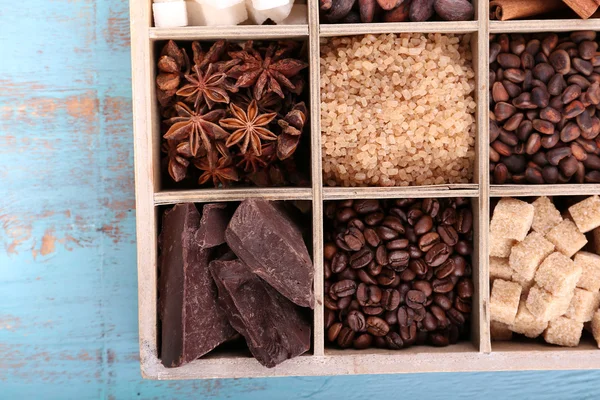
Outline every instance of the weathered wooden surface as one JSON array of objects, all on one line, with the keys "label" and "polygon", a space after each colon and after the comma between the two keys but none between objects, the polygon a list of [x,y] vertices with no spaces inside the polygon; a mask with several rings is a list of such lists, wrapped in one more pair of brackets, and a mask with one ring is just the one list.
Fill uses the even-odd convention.
[{"label": "weathered wooden surface", "polygon": [[413,398],[424,392],[433,397],[471,399],[512,397],[534,399],[596,398],[600,371],[478,374],[440,374],[387,376],[162,382],[142,381],[139,371],[137,321],[137,302],[133,186],[128,2],[117,0],[31,0],[25,3],[3,2],[0,11],[0,43],[3,53],[0,63],[0,399],[155,399],[184,398],[287,399],[363,398],[372,396]]}]

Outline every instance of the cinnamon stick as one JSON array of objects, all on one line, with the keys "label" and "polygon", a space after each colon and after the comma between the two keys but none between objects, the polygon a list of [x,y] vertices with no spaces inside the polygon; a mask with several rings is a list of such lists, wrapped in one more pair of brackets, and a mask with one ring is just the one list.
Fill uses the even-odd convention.
[{"label": "cinnamon stick", "polygon": [[[564,3],[560,0],[495,0],[490,2],[490,15],[495,19],[503,21],[530,17],[566,8]],[[570,0],[574,2],[578,0]]]},{"label": "cinnamon stick", "polygon": [[598,9],[600,2],[597,0],[563,0],[564,4],[565,3],[583,19],[587,19],[591,17]]}]

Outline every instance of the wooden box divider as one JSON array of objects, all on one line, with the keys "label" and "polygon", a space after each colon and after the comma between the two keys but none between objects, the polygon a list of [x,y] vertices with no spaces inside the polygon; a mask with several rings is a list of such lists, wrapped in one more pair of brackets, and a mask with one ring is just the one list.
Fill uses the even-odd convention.
[{"label": "wooden box divider", "polygon": [[[587,29],[600,30],[600,20],[568,20],[488,21],[489,0],[474,0],[476,21],[450,22],[350,24],[344,25],[319,25],[318,0],[308,0],[308,24],[293,26],[257,26],[154,28],[152,23],[151,0],[130,0],[133,92],[135,163],[138,263],[140,356],[142,375],[150,379],[189,379],[386,373],[482,371],[540,369],[583,369],[600,368],[600,358],[595,347],[585,342],[577,349],[565,349],[537,344],[513,342],[491,344],[489,324],[489,285],[488,242],[490,197],[556,195],[587,195],[600,193],[600,185],[490,185],[488,129],[489,81],[488,66],[490,33],[569,31]],[[304,200],[312,202],[313,224],[313,257],[315,272],[315,305],[313,321],[313,344],[310,352],[271,369],[264,368],[252,358],[226,353],[211,354],[182,367],[170,369],[163,367],[158,357],[157,302],[157,246],[159,207],[185,202],[203,203],[207,202],[240,201],[247,198],[263,198],[271,200]],[[320,38],[365,34],[398,33],[404,32],[470,34],[474,68],[476,73],[477,131],[475,171],[473,183],[385,188],[381,187],[344,188],[340,187],[323,187],[321,153],[320,98]],[[160,124],[154,84],[157,43],[167,40],[217,40],[277,39],[292,38],[309,41],[310,126],[311,132],[311,186],[302,188],[235,188],[229,189],[163,190],[160,173]],[[363,351],[331,349],[325,346],[323,323],[323,201],[344,199],[389,198],[409,198],[445,197],[467,197],[472,199],[475,227],[475,249],[473,257],[475,289],[471,341],[444,348],[417,347],[396,351],[375,349]]]}]

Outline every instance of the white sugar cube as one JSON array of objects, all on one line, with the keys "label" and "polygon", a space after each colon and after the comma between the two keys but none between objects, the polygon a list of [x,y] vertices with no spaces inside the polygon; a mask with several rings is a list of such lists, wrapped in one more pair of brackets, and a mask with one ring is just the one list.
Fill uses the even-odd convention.
[{"label": "white sugar cube", "polygon": [[154,22],[155,27],[161,28],[168,27],[182,27],[188,25],[188,20],[186,2],[182,0],[180,1],[158,2],[153,3],[152,8],[153,8]]},{"label": "white sugar cube", "polygon": [[261,25],[269,18],[263,13],[255,9],[252,3],[252,0],[245,0],[246,4],[247,11],[249,18],[249,22],[253,24],[260,25]]},{"label": "white sugar cube", "polygon": [[288,3],[277,7],[266,9],[261,10],[257,9],[259,11],[268,18],[269,18],[276,23],[280,23],[288,17],[291,12],[293,5],[293,1],[289,1]]},{"label": "white sugar cube", "polygon": [[226,0],[224,8],[222,3],[217,6],[211,3],[217,3],[217,0],[193,0],[188,2],[190,24],[196,26],[217,26],[236,25],[248,19],[248,15],[245,7],[244,0]]},{"label": "white sugar cube", "polygon": [[292,9],[289,15],[286,19],[281,22],[282,25],[303,25],[308,23],[308,12],[306,4],[295,4]]},{"label": "white sugar cube", "polygon": [[252,4],[254,9],[259,10],[264,10],[271,9],[287,5],[290,3],[294,4],[292,0],[252,0]]}]

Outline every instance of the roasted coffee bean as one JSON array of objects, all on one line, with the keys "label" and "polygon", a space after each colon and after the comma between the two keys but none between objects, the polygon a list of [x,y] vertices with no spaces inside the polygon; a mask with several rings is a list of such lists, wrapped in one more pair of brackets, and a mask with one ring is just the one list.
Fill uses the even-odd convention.
[{"label": "roasted coffee bean", "polygon": [[406,249],[409,245],[409,241],[406,239],[398,239],[391,241],[386,244],[386,248],[389,250],[399,250]]},{"label": "roasted coffee bean", "polygon": [[421,276],[426,274],[428,270],[427,264],[421,259],[417,259],[415,260],[411,260],[409,264],[410,271],[414,272],[415,277],[417,275]]},{"label": "roasted coffee bean", "polygon": [[380,205],[378,200],[357,200],[353,202],[353,207],[356,212],[360,214],[369,214],[379,210]]},{"label": "roasted coffee bean", "polygon": [[419,236],[424,234],[428,232],[432,229],[433,225],[433,220],[431,216],[429,215],[424,215],[415,223],[414,228],[415,234]]},{"label": "roasted coffee bean", "polygon": [[452,308],[446,312],[447,317],[449,318],[451,322],[459,326],[464,324],[466,320],[463,314],[454,308]]},{"label": "roasted coffee bean", "polygon": [[388,268],[384,268],[381,272],[377,277],[378,284],[383,286],[387,286],[391,285],[394,281],[396,277],[396,272]]},{"label": "roasted coffee bean", "polygon": [[367,334],[362,334],[354,339],[353,345],[355,349],[359,349],[360,350],[369,348],[372,344],[373,342],[373,338],[371,335]]},{"label": "roasted coffee bean", "polygon": [[351,227],[345,232],[344,236],[344,240],[346,244],[351,250],[356,251],[360,250],[365,244],[365,239],[363,234],[360,230],[355,227]]},{"label": "roasted coffee bean", "polygon": [[337,252],[333,257],[331,264],[331,271],[336,274],[341,272],[348,267],[348,255],[344,252]]},{"label": "roasted coffee bean", "polygon": [[432,294],[433,290],[432,286],[430,282],[426,280],[419,280],[414,282],[413,283],[412,285],[415,290],[418,290],[424,293],[426,297],[428,297]]},{"label": "roasted coffee bean", "polygon": [[332,285],[330,289],[330,293],[335,293],[336,297],[341,297],[352,296],[356,291],[357,286],[355,281],[350,280],[344,280],[336,282]]},{"label": "roasted coffee bean", "polygon": [[443,242],[449,246],[455,246],[459,239],[459,236],[456,230],[451,226],[441,226],[439,227],[438,228],[438,233]]},{"label": "roasted coffee bean", "polygon": [[364,221],[367,225],[371,226],[375,226],[381,223],[385,216],[384,213],[380,212],[373,212],[375,213],[371,213],[366,216],[365,215]]},{"label": "roasted coffee bean", "polygon": [[375,231],[371,228],[366,228],[363,233],[366,242],[372,247],[378,247],[381,242],[380,238],[379,237]]},{"label": "roasted coffee bean", "polygon": [[[455,248],[456,252],[461,255],[466,256],[471,255],[473,251],[472,245],[468,242],[464,240],[460,240],[456,245]],[[527,175],[527,170],[526,173]]]},{"label": "roasted coffee bean", "polygon": [[436,279],[432,281],[433,291],[436,293],[443,293],[441,294],[447,293],[453,290],[454,286],[454,284],[450,278],[446,278],[442,279]]},{"label": "roasted coffee bean", "polygon": [[401,281],[408,282],[412,281],[413,280],[416,278],[416,273],[412,270],[410,268],[406,268],[408,269],[404,269],[400,274],[400,277]]},{"label": "roasted coffee bean", "polygon": [[366,319],[367,331],[372,335],[381,337],[387,335],[389,331],[389,325],[382,319],[378,317],[371,316]]},{"label": "roasted coffee bean", "polygon": [[343,348],[347,348],[352,346],[354,340],[355,332],[353,331],[348,327],[342,327],[337,337],[337,342],[339,346]]},{"label": "roasted coffee bean", "polygon": [[398,217],[403,223],[407,223],[408,221],[406,212],[400,208],[394,207],[393,207],[389,209],[390,216],[391,215]]},{"label": "roasted coffee bean", "polygon": [[446,296],[442,294],[434,294],[433,297],[433,302],[443,310],[445,311],[449,310],[452,306],[452,300],[451,300]]},{"label": "roasted coffee bean", "polygon": [[375,255],[375,259],[378,264],[384,266],[388,265],[389,263],[388,253],[386,248],[384,245],[380,245],[377,249]]},{"label": "roasted coffee bean", "polygon": [[343,326],[343,324],[338,322],[333,324],[328,328],[327,334],[329,342],[335,342]]},{"label": "roasted coffee bean", "polygon": [[445,347],[449,345],[450,343],[449,337],[440,332],[435,332],[430,335],[431,344],[437,347]]},{"label": "roasted coffee bean", "polygon": [[363,269],[359,269],[361,270],[358,270],[357,275],[361,282],[362,282],[366,284],[373,285],[377,284],[377,281],[367,272]]},{"label": "roasted coffee bean", "polygon": [[445,278],[453,274],[456,268],[456,264],[454,258],[449,258],[448,260],[441,265],[435,270],[435,274],[436,278],[441,279]]},{"label": "roasted coffee bean", "polygon": [[395,289],[386,289],[382,294],[381,304],[386,310],[391,311],[396,310],[400,304],[401,300],[399,291]]},{"label": "roasted coffee bean", "polygon": [[387,241],[392,240],[398,238],[399,234],[399,232],[388,227],[384,226],[380,226],[376,228],[376,232],[381,239]]},{"label": "roasted coffee bean", "polygon": [[349,262],[351,267],[355,269],[362,268],[368,265],[374,258],[373,253],[371,249],[367,247],[363,247],[361,250],[351,255]]},{"label": "roasted coffee bean", "polygon": [[[419,240],[419,249],[424,252],[426,252],[432,248],[434,246],[439,243],[440,243],[440,239],[441,233],[439,234],[435,232],[431,232],[424,234]],[[440,232],[441,227],[439,227],[437,232]]]},{"label": "roasted coffee bean", "polygon": [[458,296],[462,298],[470,298],[473,296],[474,290],[473,282],[469,279],[462,278],[456,285],[457,289]]},{"label": "roasted coffee bean", "polygon": [[451,253],[450,248],[446,243],[440,243],[436,245],[426,253],[424,259],[427,264],[433,267],[436,267],[442,264],[447,260]]},{"label": "roasted coffee bean", "polygon": [[433,314],[428,312],[422,322],[424,329],[428,331],[433,331],[437,329],[438,327],[438,322],[434,315]]},{"label": "roasted coffee bean", "polygon": [[413,322],[411,325],[407,326],[401,326],[400,329],[400,335],[406,346],[414,344],[416,342],[417,330],[416,322]]},{"label": "roasted coffee bean", "polygon": [[456,297],[454,303],[454,307],[459,311],[464,314],[470,314],[472,310],[472,302],[470,298],[466,298]]},{"label": "roasted coffee bean", "polygon": [[355,217],[356,216],[356,212],[351,208],[349,207],[345,207],[347,208],[340,208],[337,210],[336,217],[339,222],[346,222]]},{"label": "roasted coffee bean", "polygon": [[388,348],[392,350],[398,350],[403,348],[404,347],[404,343],[401,337],[398,333],[394,332],[390,332],[385,336],[385,340]]},{"label": "roasted coffee bean", "polygon": [[342,311],[342,312],[346,312],[349,310],[347,310],[350,305],[352,301],[352,297],[348,296],[346,297],[342,297],[338,299],[337,303],[338,309]]},{"label": "roasted coffee bean", "polygon": [[410,254],[406,251],[401,250],[391,251],[393,252],[388,253],[388,259],[390,268],[399,272],[404,270],[408,265],[410,258]]},{"label": "roasted coffee bean", "polygon": [[366,267],[369,274],[374,277],[378,276],[382,271],[383,267],[383,265],[379,264],[374,261],[373,261]]},{"label": "roasted coffee bean", "polygon": [[456,230],[460,233],[465,234],[470,232],[472,228],[473,216],[471,210],[467,208],[462,208],[458,213],[457,220],[455,224]]},{"label": "roasted coffee bean", "polygon": [[347,322],[349,327],[355,332],[366,332],[366,319],[363,313],[354,309],[353,311],[350,311],[346,318],[347,318]]},{"label": "roasted coffee bean", "polygon": [[382,225],[391,229],[401,234],[403,234],[405,231],[402,221],[398,218],[394,216],[388,216],[383,219]]},{"label": "roasted coffee bean", "polygon": [[357,218],[354,218],[349,221],[348,221],[347,225],[348,229],[352,229],[353,228],[358,230],[362,233],[363,230],[364,232],[365,226],[365,225],[361,220]]},{"label": "roasted coffee bean", "polygon": [[374,316],[379,316],[383,314],[384,312],[384,308],[380,306],[376,305],[377,306],[366,306],[362,307],[363,312],[367,315]]},{"label": "roasted coffee bean", "polygon": [[444,225],[453,225],[456,221],[457,213],[456,215],[456,210],[453,208],[446,208],[442,213],[441,223]]}]

